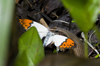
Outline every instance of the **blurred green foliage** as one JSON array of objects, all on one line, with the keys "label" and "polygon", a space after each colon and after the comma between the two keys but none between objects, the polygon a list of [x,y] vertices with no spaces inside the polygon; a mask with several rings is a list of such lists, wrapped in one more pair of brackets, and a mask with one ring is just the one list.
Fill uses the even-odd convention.
[{"label": "blurred green foliage", "polygon": [[100,57],[99,56],[99,54],[94,57],[96,58]]},{"label": "blurred green foliage", "polygon": [[[85,32],[85,37],[87,37],[87,35],[86,35],[90,29],[92,29],[97,19],[97,18],[99,11],[99,3],[100,1],[98,0],[61,0],[63,4],[69,11],[71,15],[75,21],[76,25],[77,24],[81,31]],[[87,43],[85,43],[84,48],[84,54],[87,59],[88,56],[88,47]]]},{"label": "blurred green foliage", "polygon": [[12,22],[12,17],[13,19],[12,15],[13,17],[14,5],[14,0],[0,0],[0,66],[5,66],[6,65],[7,55],[8,51],[9,37],[10,33],[9,35],[11,29],[11,27],[10,29]]},{"label": "blurred green foliage", "polygon": [[19,47],[18,45],[19,53],[16,59],[15,66],[33,66],[38,64],[44,57],[44,49],[42,44],[42,40],[41,40],[35,27],[32,27],[24,33],[19,39],[19,45],[18,43]]},{"label": "blurred green foliage", "polygon": [[73,23],[76,21],[74,20],[70,21]]},{"label": "blurred green foliage", "polygon": [[93,26],[96,20],[97,20],[97,16],[99,12],[99,0],[61,0],[64,5],[69,11],[71,15],[77,24],[80,29],[84,32],[88,32]]}]

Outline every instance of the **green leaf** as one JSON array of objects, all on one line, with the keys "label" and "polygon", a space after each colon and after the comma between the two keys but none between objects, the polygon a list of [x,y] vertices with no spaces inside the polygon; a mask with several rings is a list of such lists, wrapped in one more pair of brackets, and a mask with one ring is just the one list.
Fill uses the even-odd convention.
[{"label": "green leaf", "polygon": [[100,57],[99,56],[99,54],[94,57],[96,58]]},{"label": "green leaf", "polygon": [[53,53],[57,53],[57,52],[56,48],[53,52]]},{"label": "green leaf", "polygon": [[12,22],[13,16],[14,12],[13,14],[14,10],[14,4],[15,6],[14,1],[15,0],[0,0],[0,66],[5,66],[6,64],[6,62],[8,54],[9,42],[10,37],[10,33]]},{"label": "green leaf", "polygon": [[95,22],[97,18],[97,16],[99,12],[99,0],[61,0],[66,8],[70,10],[69,11],[71,14],[73,18],[74,20],[75,18],[75,21],[80,29],[85,32],[89,31],[93,26],[93,25]]},{"label": "green leaf", "polygon": [[99,43],[96,44],[94,45],[98,47]]},{"label": "green leaf", "polygon": [[[24,66],[24,62],[26,65],[27,66],[31,66],[33,65],[31,64],[36,65],[44,58],[44,49],[42,43],[42,42],[35,27],[32,27],[22,35],[19,39],[19,47],[18,45],[19,53],[20,56],[18,57],[21,58],[21,59],[16,60],[15,66],[16,65],[19,63],[17,62],[23,60],[23,63],[21,63],[17,66]],[[23,58],[26,58],[24,61]]]},{"label": "green leaf", "polygon": [[26,52],[23,52],[22,54],[22,52],[18,54],[16,61],[17,61],[15,66],[28,66],[28,58]]},{"label": "green leaf", "polygon": [[74,20],[70,21],[73,23],[76,21]]}]

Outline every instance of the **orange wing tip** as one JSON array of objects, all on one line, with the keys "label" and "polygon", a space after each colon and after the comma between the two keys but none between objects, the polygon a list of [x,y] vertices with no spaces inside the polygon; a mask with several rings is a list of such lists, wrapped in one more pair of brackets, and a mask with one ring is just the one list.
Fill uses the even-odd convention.
[{"label": "orange wing tip", "polygon": [[33,20],[25,19],[19,19],[20,24],[23,25],[24,28],[27,29],[28,29],[28,27],[32,26],[29,24],[33,23]]},{"label": "orange wing tip", "polygon": [[74,41],[68,38],[67,40],[60,45],[60,48],[70,48],[74,46]]},{"label": "orange wing tip", "polygon": [[19,19],[19,21],[22,25],[22,19]]}]

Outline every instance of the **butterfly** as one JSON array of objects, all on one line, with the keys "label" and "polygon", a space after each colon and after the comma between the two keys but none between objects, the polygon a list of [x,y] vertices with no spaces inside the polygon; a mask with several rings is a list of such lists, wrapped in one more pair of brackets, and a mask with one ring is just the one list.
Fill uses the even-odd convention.
[{"label": "butterfly", "polygon": [[57,51],[59,51],[59,49],[64,50],[64,49],[73,47],[75,43],[74,42],[73,40],[67,37],[62,35],[58,35],[50,31],[49,28],[47,28],[41,24],[32,20],[26,19],[19,19],[20,24],[27,30],[33,26],[36,27],[37,30],[41,39],[44,37],[46,37],[44,41],[43,46],[47,46],[48,45],[52,42],[54,42],[54,44],[57,48]]},{"label": "butterfly", "polygon": [[33,26],[36,27],[37,30],[39,34],[41,39],[45,36],[46,36],[47,32],[48,34],[48,29],[39,23],[36,22],[32,20],[26,19],[19,19],[20,24],[26,29],[24,30],[27,30],[31,27]]}]

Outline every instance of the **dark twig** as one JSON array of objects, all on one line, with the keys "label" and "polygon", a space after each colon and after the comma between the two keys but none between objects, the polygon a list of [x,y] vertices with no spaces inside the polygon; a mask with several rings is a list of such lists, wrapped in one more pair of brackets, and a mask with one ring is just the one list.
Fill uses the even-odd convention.
[{"label": "dark twig", "polygon": [[27,14],[27,16],[31,17],[33,20],[37,20],[33,18],[28,12],[28,11],[19,4],[16,4],[16,5],[24,10]]},{"label": "dark twig", "polygon": [[[50,22],[52,22],[52,18],[51,20],[47,15],[42,12],[43,13],[39,13],[44,17]],[[40,12],[40,11],[37,7],[33,6],[33,9],[37,10],[36,11]]]},{"label": "dark twig", "polygon": [[[50,22],[52,22],[52,18],[51,20],[47,15],[42,12],[40,14]],[[38,7],[30,5],[32,8],[33,6],[33,10],[34,9],[39,12],[40,12],[40,8],[39,10]],[[28,0],[27,0],[28,4],[30,4]]]}]

